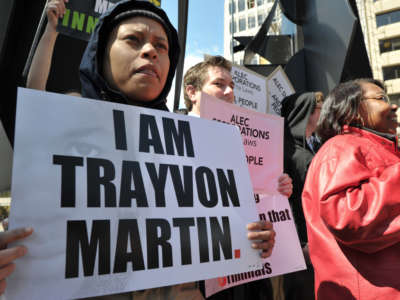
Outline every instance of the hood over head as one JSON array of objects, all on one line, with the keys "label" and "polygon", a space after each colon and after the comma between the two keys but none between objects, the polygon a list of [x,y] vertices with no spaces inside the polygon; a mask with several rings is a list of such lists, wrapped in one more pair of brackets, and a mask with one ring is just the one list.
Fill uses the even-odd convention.
[{"label": "hood over head", "polygon": [[[82,95],[89,98],[105,100],[120,103],[137,105],[152,108],[167,110],[166,105],[166,98],[171,88],[172,82],[178,62],[180,51],[178,36],[177,32],[170,22],[165,12],[148,1],[136,0],[128,0],[119,2],[101,16],[93,32],[83,56],[80,67],[80,78],[82,85]],[[162,25],[168,37],[170,66],[165,86],[158,97],[152,101],[148,102],[138,102],[134,103],[119,91],[111,88],[105,80],[102,74],[102,67],[104,52],[106,48],[109,36],[113,28],[125,19],[136,16],[144,16],[153,19]]]},{"label": "hood over head", "polygon": [[305,147],[306,143],[306,128],[311,114],[316,106],[315,93],[313,92],[308,92],[306,93],[297,93],[289,96],[285,98],[282,102],[281,115],[285,120],[285,140],[292,139],[294,143]]}]

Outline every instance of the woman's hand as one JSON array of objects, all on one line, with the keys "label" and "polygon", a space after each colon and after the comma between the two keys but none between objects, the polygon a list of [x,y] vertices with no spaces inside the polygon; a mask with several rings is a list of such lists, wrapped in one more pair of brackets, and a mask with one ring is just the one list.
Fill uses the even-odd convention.
[{"label": "woman's hand", "polygon": [[0,295],[4,293],[6,286],[6,278],[14,271],[15,267],[14,261],[20,257],[24,256],[27,252],[27,248],[24,246],[16,246],[11,248],[7,248],[7,245],[12,242],[23,239],[32,234],[33,229],[28,227],[29,228],[23,228],[15,229],[10,231],[0,232],[0,291]]},{"label": "woman's hand", "polygon": [[58,19],[63,17],[66,11],[65,3],[69,1],[67,0],[51,0],[47,3],[46,8],[46,12],[48,20],[48,23],[50,27],[55,32],[58,24]]}]

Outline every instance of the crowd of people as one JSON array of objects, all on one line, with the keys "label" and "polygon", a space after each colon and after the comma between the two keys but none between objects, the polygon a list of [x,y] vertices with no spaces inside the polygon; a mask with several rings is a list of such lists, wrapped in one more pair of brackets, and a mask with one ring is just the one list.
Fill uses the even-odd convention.
[{"label": "crowd of people", "polygon": [[[284,275],[283,299],[400,299],[400,282],[395,275],[400,269],[396,262],[400,259],[400,202],[397,192],[400,188],[400,160],[396,132],[398,125],[396,111],[398,105],[391,104],[382,82],[372,79],[358,79],[338,84],[325,98],[320,91],[290,95],[282,103],[282,115],[285,119],[284,154],[285,173],[278,180],[278,192],[289,198],[304,256],[307,263],[307,270]],[[125,0],[120,2],[101,16],[90,39],[80,67],[81,93],[83,97],[167,111],[166,99],[171,87],[180,52],[177,32],[163,10],[146,1]],[[184,98],[189,115],[199,117],[202,91],[230,103],[234,102],[231,62],[219,56],[212,56],[189,69],[184,77]],[[27,87],[45,90],[55,41],[57,21],[65,12],[65,0],[50,0],[47,6],[48,23],[28,76]],[[201,283],[195,282],[121,294],[96,297],[91,299],[117,300],[132,299],[205,299]],[[25,238],[33,233],[33,228],[22,228],[0,233],[0,293],[6,289],[6,279],[15,269],[14,261],[29,251],[24,245],[7,248],[8,244]],[[269,280],[260,280],[232,288],[213,295],[208,299],[273,299],[273,288]],[[253,248],[266,258],[273,254],[276,233],[269,221],[256,221],[248,225],[248,237]]]}]

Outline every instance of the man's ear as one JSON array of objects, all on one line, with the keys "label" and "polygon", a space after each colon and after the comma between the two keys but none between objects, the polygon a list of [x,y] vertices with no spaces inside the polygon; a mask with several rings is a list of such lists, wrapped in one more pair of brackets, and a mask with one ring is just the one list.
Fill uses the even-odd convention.
[{"label": "man's ear", "polygon": [[196,102],[196,88],[192,85],[187,85],[185,89],[186,93],[191,101],[194,103]]}]

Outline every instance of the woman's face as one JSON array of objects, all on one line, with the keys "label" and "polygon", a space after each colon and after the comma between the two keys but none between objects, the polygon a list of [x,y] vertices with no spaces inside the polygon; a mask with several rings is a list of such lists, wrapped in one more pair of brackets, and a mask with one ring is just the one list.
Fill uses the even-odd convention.
[{"label": "woman's face", "polygon": [[378,86],[372,83],[361,82],[361,87],[363,91],[363,99],[360,105],[359,112],[362,119],[365,127],[375,130],[379,132],[395,134],[398,126],[396,111],[398,107],[394,104],[390,104],[387,100],[388,98],[383,90]]},{"label": "woman's face", "polygon": [[145,102],[151,101],[158,97],[165,85],[169,71],[170,63],[168,54],[169,50],[169,45],[167,36],[161,24],[152,19],[145,17],[133,17],[123,21],[114,29],[110,35],[103,64],[103,74],[106,80],[111,87],[123,93],[125,96],[134,101]]}]

